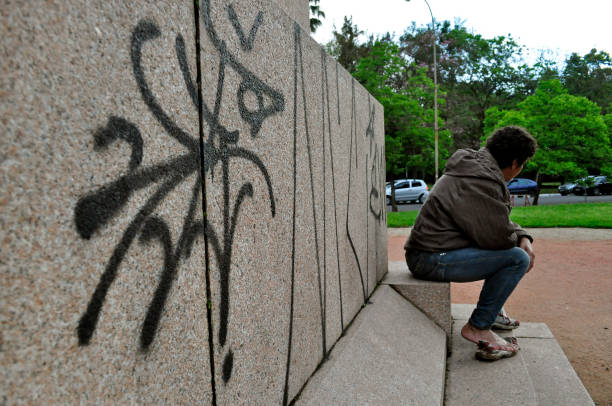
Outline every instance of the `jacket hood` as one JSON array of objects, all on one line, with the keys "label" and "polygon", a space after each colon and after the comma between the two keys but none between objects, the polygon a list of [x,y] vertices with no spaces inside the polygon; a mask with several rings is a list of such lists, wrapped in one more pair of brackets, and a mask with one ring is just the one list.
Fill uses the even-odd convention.
[{"label": "jacket hood", "polygon": [[466,149],[457,150],[448,160],[443,174],[451,176],[470,177],[492,180],[505,186],[506,182],[496,160],[486,148],[481,148],[480,150]]}]

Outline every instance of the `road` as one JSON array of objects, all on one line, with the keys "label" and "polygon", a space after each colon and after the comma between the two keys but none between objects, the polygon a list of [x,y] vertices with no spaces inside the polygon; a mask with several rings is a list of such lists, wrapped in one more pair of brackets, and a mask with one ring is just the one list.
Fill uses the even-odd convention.
[{"label": "road", "polygon": [[[539,200],[539,205],[551,205],[564,204],[585,203],[585,196],[578,196],[572,195],[562,196],[559,194],[541,194]],[[606,195],[604,196],[586,196],[586,203],[599,202],[612,202],[612,195]],[[397,206],[399,211],[406,211],[419,210],[422,205],[420,204],[402,204]],[[524,198],[521,196],[515,196],[515,207],[524,206]],[[391,205],[387,206],[387,211],[391,211]],[[531,203],[532,199],[530,199]]]}]

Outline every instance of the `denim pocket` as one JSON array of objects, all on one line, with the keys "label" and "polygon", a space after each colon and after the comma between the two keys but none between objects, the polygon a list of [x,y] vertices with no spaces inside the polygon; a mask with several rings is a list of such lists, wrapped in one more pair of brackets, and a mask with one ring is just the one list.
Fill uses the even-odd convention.
[{"label": "denim pocket", "polygon": [[406,256],[408,265],[413,275],[420,279],[436,281],[440,279],[438,274],[438,270],[440,266],[439,253],[421,252],[406,254]]}]

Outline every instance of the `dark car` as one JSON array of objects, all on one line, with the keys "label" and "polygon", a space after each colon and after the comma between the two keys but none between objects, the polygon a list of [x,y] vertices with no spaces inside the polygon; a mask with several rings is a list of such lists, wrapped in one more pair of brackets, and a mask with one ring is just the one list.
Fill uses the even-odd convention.
[{"label": "dark car", "polygon": [[558,189],[559,193],[563,196],[565,196],[572,193],[576,194],[576,187],[580,185],[578,185],[579,180],[574,180],[576,181],[566,183],[559,186]]},{"label": "dark car", "polygon": [[612,183],[610,183],[606,176],[600,176],[592,177],[591,175],[592,183],[590,181],[588,186],[577,184],[574,189],[574,193],[578,195],[583,195],[586,191],[586,194],[591,196],[596,195],[608,194],[612,194]]},{"label": "dark car", "polygon": [[538,189],[537,182],[529,179],[521,178],[514,178],[507,183],[507,186],[510,193],[516,195],[530,195],[534,196],[537,192]]}]

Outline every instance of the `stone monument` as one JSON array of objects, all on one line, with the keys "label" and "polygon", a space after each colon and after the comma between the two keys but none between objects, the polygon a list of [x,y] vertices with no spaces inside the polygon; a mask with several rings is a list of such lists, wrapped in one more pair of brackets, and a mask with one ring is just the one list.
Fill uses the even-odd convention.
[{"label": "stone monument", "polygon": [[0,75],[1,176],[0,200],[2,293],[0,297],[2,404],[97,404],[287,404],[295,397],[372,293],[387,268],[385,196],[384,108],[309,36],[301,11],[288,16],[285,9],[308,6],[299,0],[280,5],[269,0],[246,0],[59,2],[37,1],[9,3],[2,8]]}]

